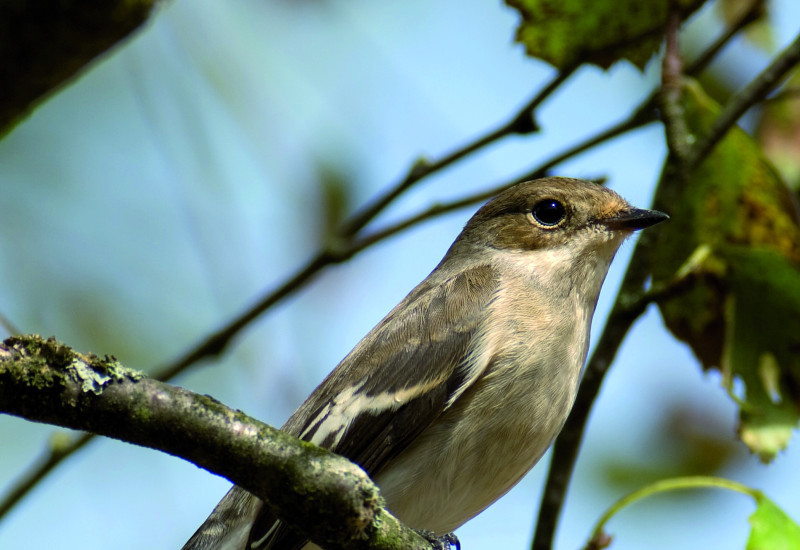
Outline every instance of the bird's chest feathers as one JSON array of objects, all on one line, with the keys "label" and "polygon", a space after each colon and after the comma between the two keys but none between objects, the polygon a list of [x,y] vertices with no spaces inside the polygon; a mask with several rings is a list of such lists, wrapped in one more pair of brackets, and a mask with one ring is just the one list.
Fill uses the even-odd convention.
[{"label": "bird's chest feathers", "polygon": [[585,280],[578,284],[566,277],[546,278],[523,271],[507,276],[490,307],[485,329],[489,341],[493,341],[494,355],[484,374],[484,380],[477,386],[486,386],[489,393],[502,392],[526,402],[525,395],[535,396],[542,392],[572,392],[577,384],[587,351],[591,321],[602,277],[596,286]]},{"label": "bird's chest feathers", "polygon": [[[472,349],[465,363],[465,384],[452,397],[443,415],[399,456],[391,471],[377,478],[391,510],[410,523],[440,532],[454,529],[506,492],[533,467],[562,427],[573,402],[588,346],[589,326],[604,273],[587,266],[589,280],[541,270],[541,256],[505,254],[495,265],[501,279],[473,340]],[[555,252],[550,265],[566,265],[568,257]],[[424,502],[415,497],[415,487],[428,496]]]},{"label": "bird's chest feathers", "polygon": [[[482,375],[457,401],[446,415],[453,420],[451,448],[460,450],[459,465],[471,479],[493,479],[495,486],[510,487],[533,466],[561,428],[571,407],[588,347],[588,335],[594,301],[587,305],[585,298],[574,291],[552,296],[543,296],[528,279],[515,277],[505,282],[492,304],[485,331],[493,356]],[[469,422],[460,422],[467,417]]]}]

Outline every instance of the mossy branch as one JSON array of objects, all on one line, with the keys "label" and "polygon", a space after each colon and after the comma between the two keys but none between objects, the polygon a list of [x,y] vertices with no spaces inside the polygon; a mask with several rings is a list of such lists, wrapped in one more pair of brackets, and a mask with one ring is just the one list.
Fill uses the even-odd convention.
[{"label": "mossy branch", "polygon": [[147,377],[142,373],[125,368],[114,358],[80,354],[52,339],[44,340],[36,335],[8,338],[0,346],[0,412],[64,427],[88,431],[172,454],[225,477],[263,499],[273,513],[323,547],[331,549],[430,549],[429,543],[388,513],[378,489],[361,468],[341,456],[293,437],[225,406],[213,399]]}]

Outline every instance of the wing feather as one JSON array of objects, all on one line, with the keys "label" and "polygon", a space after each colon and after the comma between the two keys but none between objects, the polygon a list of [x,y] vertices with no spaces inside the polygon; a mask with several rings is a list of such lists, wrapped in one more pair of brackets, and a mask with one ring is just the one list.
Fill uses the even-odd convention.
[{"label": "wing feather", "polygon": [[[375,474],[385,462],[400,451],[448,407],[450,396],[463,390],[464,382],[474,380],[475,372],[486,366],[472,360],[473,340],[484,327],[484,321],[497,287],[496,274],[489,265],[481,265],[462,271],[443,281],[427,279],[416,288],[370,332],[336,368],[286,423],[282,429],[306,440],[313,441],[357,462],[371,474]],[[389,437],[385,442],[375,440]]]}]

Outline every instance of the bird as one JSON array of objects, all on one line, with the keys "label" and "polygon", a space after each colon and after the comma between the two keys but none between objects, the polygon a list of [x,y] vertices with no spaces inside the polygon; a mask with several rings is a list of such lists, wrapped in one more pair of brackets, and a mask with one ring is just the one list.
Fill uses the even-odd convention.
[{"label": "bird", "polygon": [[[283,431],[333,451],[360,465],[378,485],[390,512],[407,525],[437,539],[454,540],[450,534],[505,494],[536,464],[562,428],[572,406],[588,351],[591,321],[608,268],[622,242],[634,232],[668,219],[665,213],[633,207],[614,191],[590,181],[552,176],[517,184],[497,194],[472,216],[435,269],[400,302],[349,353],[284,424]],[[297,550],[317,547],[270,513],[260,499],[235,485],[188,541],[182,550]]]}]

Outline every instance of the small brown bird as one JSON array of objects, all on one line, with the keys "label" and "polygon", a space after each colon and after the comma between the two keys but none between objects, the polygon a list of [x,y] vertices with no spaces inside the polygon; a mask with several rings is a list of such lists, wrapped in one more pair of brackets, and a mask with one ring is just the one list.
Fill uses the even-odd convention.
[{"label": "small brown bird", "polygon": [[[504,495],[535,465],[562,427],[572,405],[588,349],[590,326],[600,289],[614,255],[627,235],[667,219],[667,214],[632,207],[616,193],[597,184],[574,179],[551,177],[515,185],[488,202],[470,219],[439,265],[366,335],[289,419],[282,430],[337,452],[362,466],[378,484],[391,512],[407,525],[441,536],[450,533]],[[185,546],[184,550],[285,550],[302,548],[310,543],[269,514],[258,498],[234,486]]]}]

